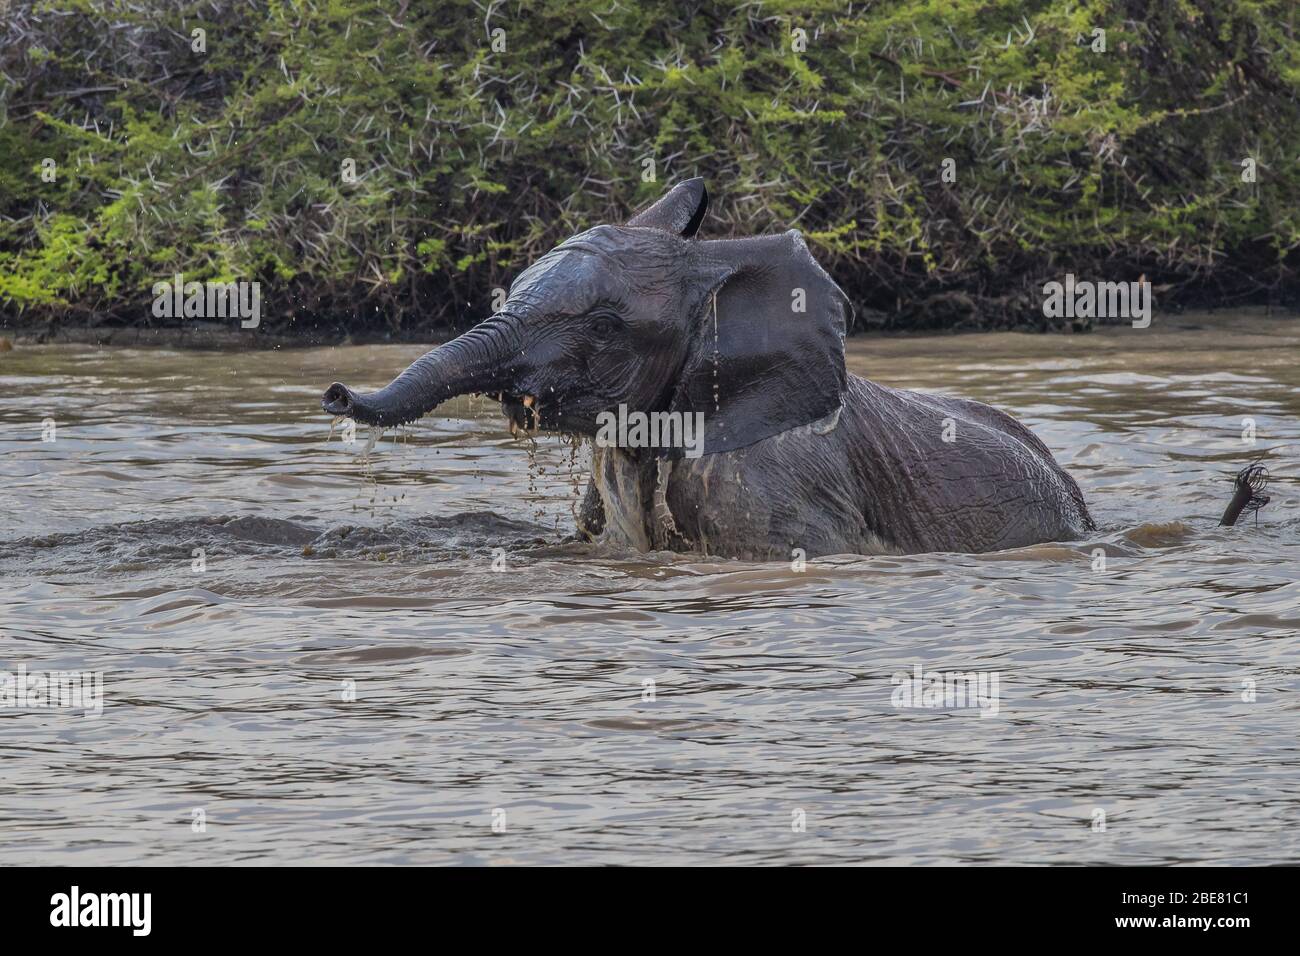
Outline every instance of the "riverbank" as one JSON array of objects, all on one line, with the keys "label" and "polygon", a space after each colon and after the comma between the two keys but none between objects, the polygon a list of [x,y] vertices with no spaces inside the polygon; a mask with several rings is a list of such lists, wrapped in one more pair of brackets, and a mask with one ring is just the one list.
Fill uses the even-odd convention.
[{"label": "riverbank", "polygon": [[[165,326],[97,325],[80,322],[13,321],[0,319],[0,348],[25,345],[76,344],[138,348],[174,348],[212,350],[270,349],[352,345],[414,344],[444,341],[454,334],[448,331],[418,330],[348,332],[341,325],[319,326],[288,326],[278,329],[241,329],[235,320],[224,322],[187,321]],[[1076,322],[1073,327],[1019,325],[989,328],[960,325],[910,327],[878,321],[860,324],[850,338],[927,338],[994,332],[1088,334],[1099,330],[1128,328],[1127,323],[1098,325],[1088,322]],[[1192,330],[1207,327],[1239,328],[1244,321],[1263,320],[1282,322],[1300,320],[1300,311],[1289,308],[1258,306],[1232,309],[1202,309],[1154,314],[1151,331],[1174,329]]]},{"label": "riverbank", "polygon": [[262,327],[346,324],[351,332],[409,328],[425,338],[468,326],[492,311],[496,293],[558,243],[599,223],[622,224],[681,180],[702,176],[711,197],[697,236],[706,240],[800,230],[814,256],[856,305],[862,328],[891,331],[1035,329],[1043,325],[1041,284],[1071,274],[1109,283],[1148,280],[1160,308],[1296,301],[1300,295],[1300,117],[1293,7],[1278,0],[1197,0],[1152,11],[1129,0],[1100,21],[1068,0],[1021,6],[920,0],[758,17],[748,5],[710,11],[536,3],[472,28],[434,7],[390,11],[370,0],[343,0],[325,7],[219,0],[203,5],[210,35],[195,49],[193,11],[146,1],[133,14],[116,5],[84,4],[59,17],[21,3],[1,24],[0,156],[0,313],[150,323],[152,289],[180,273],[187,281],[260,283]]}]

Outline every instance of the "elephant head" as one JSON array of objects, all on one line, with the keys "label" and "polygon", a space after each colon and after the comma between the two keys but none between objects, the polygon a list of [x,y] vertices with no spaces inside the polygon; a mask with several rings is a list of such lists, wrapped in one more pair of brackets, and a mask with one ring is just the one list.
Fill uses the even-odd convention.
[{"label": "elephant head", "polygon": [[[325,411],[373,425],[390,426],[416,420],[446,399],[469,392],[498,396],[510,421],[528,429],[595,435],[602,411],[703,413],[705,454],[732,450],[825,416],[839,407],[847,379],[842,348],[849,308],[846,297],[812,257],[797,232],[755,238],[703,241],[694,238],[707,210],[708,194],[701,179],[681,183],[624,225],[599,225],[560,244],[518,275],[501,310],[457,338],[426,353],[380,391],[359,394],[341,383],[331,385],[321,401]],[[680,449],[662,449],[661,457],[680,457]]]}]

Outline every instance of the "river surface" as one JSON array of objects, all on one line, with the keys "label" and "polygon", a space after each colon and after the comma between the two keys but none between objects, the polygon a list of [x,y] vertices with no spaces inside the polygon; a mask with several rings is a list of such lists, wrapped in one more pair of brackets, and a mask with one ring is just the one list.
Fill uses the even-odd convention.
[{"label": "river surface", "polygon": [[[842,556],[793,565],[622,553],[566,542],[587,453],[555,438],[513,441],[496,404],[462,398],[364,455],[368,430],[348,438],[318,408],[330,381],[379,387],[423,349],[406,345],[215,352],[20,345],[0,357],[0,670],[102,672],[103,713],[33,707],[0,709],[0,824],[7,863],[108,864],[1279,863],[1300,861],[1300,471],[1300,322],[1253,314],[1158,318],[1151,329],[1048,336],[998,334],[850,341],[850,369],[883,383],[966,396],[1002,406],[1029,424],[1078,479],[1102,529],[1090,540],[990,555]],[[962,706],[897,707],[895,676],[924,672],[997,674],[997,713]],[[1262,455],[1272,473],[1271,504],[1230,530],[1216,527],[1237,468]]]}]

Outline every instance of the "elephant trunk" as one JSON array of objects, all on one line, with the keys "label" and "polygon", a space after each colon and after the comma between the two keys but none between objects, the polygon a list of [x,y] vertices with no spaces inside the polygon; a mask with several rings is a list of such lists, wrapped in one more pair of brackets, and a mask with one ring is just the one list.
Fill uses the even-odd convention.
[{"label": "elephant trunk", "polygon": [[416,420],[447,399],[469,393],[493,393],[508,389],[511,384],[513,359],[519,355],[519,349],[507,347],[506,324],[499,315],[484,322],[455,339],[424,354],[386,386],[378,391],[360,394],[340,383],[333,383],[323,394],[322,406],[328,413],[375,426],[394,426]]}]

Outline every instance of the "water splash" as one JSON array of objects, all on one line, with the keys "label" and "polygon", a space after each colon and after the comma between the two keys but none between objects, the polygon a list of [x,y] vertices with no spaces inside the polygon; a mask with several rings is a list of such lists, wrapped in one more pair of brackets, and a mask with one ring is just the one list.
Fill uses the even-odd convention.
[{"label": "water splash", "polygon": [[717,310],[717,293],[715,289],[712,299],[714,347],[712,359],[713,367],[713,395],[715,406],[715,412],[719,411],[720,405],[719,360],[719,340]]}]

